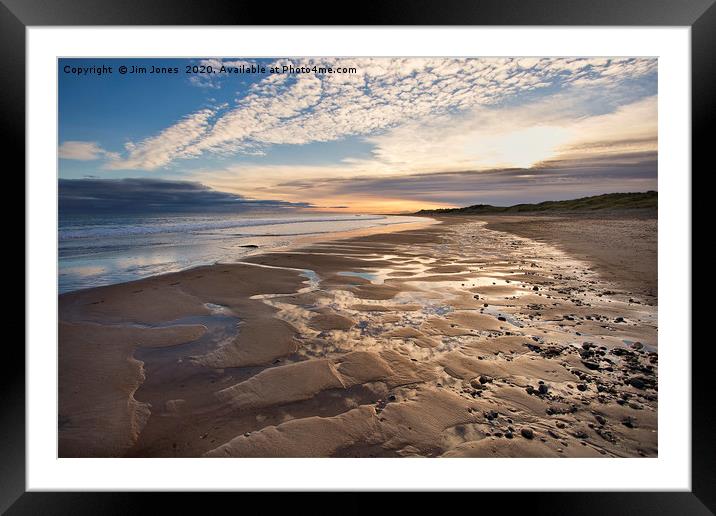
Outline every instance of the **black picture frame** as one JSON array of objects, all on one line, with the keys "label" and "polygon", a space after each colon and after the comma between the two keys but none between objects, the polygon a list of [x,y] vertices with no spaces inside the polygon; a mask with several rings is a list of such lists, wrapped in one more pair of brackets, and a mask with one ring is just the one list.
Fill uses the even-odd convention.
[{"label": "black picture frame", "polygon": [[[2,143],[4,155],[17,157],[17,167],[24,169],[25,109],[25,31],[28,26],[101,25],[347,25],[416,25],[687,26],[691,28],[692,132],[692,169],[710,172],[710,126],[714,125],[716,81],[716,60],[713,55],[716,26],[716,0],[445,0],[433,3],[426,0],[369,2],[353,8],[332,3],[286,3],[279,8],[266,2],[203,0],[0,0],[0,101],[5,137]],[[686,348],[691,344],[692,360],[692,492],[488,493],[457,495],[451,501],[467,502],[483,511],[494,505],[502,511],[516,507],[515,502],[530,503],[530,512],[556,514],[708,514],[716,511],[715,434],[712,373],[713,355],[711,341],[693,338],[691,343],[678,343]],[[138,512],[159,496],[166,512],[175,504],[185,510],[208,505],[184,494],[124,493],[71,493],[25,492],[25,352],[15,343],[5,342],[6,366],[0,380],[2,387],[0,410],[0,510],[12,514],[104,514]],[[375,500],[353,493],[342,506],[352,512],[376,510]],[[293,509],[303,506],[317,512],[326,503],[310,493],[290,495]],[[241,495],[243,504],[252,503],[257,494],[218,494],[224,500]],[[412,500],[421,503],[422,495],[412,495]],[[686,181],[691,171],[683,171]],[[699,262],[691,261],[696,271]]]}]

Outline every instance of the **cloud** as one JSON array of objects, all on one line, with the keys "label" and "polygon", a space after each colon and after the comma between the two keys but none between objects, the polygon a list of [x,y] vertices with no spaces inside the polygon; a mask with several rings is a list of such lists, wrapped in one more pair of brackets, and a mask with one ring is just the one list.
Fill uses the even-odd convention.
[{"label": "cloud", "polygon": [[[271,182],[260,187],[255,180],[229,173],[203,175],[203,180],[224,191],[242,191],[256,195],[291,200],[304,199],[324,209],[339,206],[344,210],[359,212],[397,212],[416,211],[423,208],[452,207],[483,203],[502,205],[574,198],[605,193],[657,190],[657,155],[655,151],[627,152],[596,155],[578,160],[558,159],[542,162],[536,167],[405,174],[377,174],[353,175],[342,170],[313,169],[307,167],[297,173],[289,167],[271,170]],[[259,177],[268,173],[267,167],[260,172],[251,169],[250,178]]]},{"label": "cloud", "polygon": [[612,112],[597,116],[580,118],[574,125],[574,135],[567,143],[558,149],[560,159],[582,159],[596,155],[621,154],[627,151],[634,152],[652,151],[656,153],[658,145],[658,107],[657,96],[653,95],[629,104],[620,106]]},{"label": "cloud", "polygon": [[208,132],[210,127],[210,122],[215,113],[213,109],[207,108],[186,116],[177,123],[165,129],[157,135],[135,143],[130,142],[125,145],[127,153],[126,157],[108,162],[104,167],[108,169],[138,170],[153,170],[167,165],[177,159],[195,157],[200,153],[193,148]]},{"label": "cloud", "polygon": [[[469,58],[461,59],[439,58],[314,58],[294,60],[280,59],[267,66],[352,67],[358,71],[354,74],[268,74],[252,85],[248,93],[236,100],[235,105],[215,110],[202,110],[186,115],[183,119],[152,137],[128,146],[126,156],[109,164],[108,168],[150,170],[168,166],[177,161],[210,153],[225,155],[257,155],[273,145],[302,144],[333,141],[352,136],[369,136],[432,117],[450,116],[483,107],[496,106],[518,96],[543,91],[598,88],[602,96],[627,94],[617,89],[627,81],[643,77],[656,72],[656,58]],[[212,67],[228,61],[210,60]]]},{"label": "cloud", "polygon": [[84,161],[98,160],[103,158],[114,159],[118,158],[118,154],[105,151],[97,142],[75,141],[65,141],[58,147],[58,154],[59,158],[64,159]]},{"label": "cloud", "polygon": [[212,73],[199,73],[190,76],[188,81],[190,85],[200,88],[207,89],[221,89],[222,85],[222,79],[228,76],[228,72],[222,70],[222,65],[225,69],[244,66],[250,66],[256,62],[252,60],[234,59],[227,60],[216,58],[210,58],[208,59],[202,59],[198,61],[197,66],[204,67],[211,67]]},{"label": "cloud", "polygon": [[526,169],[548,159],[585,158],[597,153],[623,153],[627,148],[633,151],[656,150],[657,132],[657,98],[653,96],[616,108],[613,112],[592,116],[585,109],[585,95],[558,94],[528,105],[505,108],[479,107],[458,116],[444,116],[406,124],[383,134],[365,139],[374,145],[373,156],[369,159],[349,161],[356,167],[375,168],[377,162],[388,170],[416,172],[423,171],[473,170],[516,167]]},{"label": "cloud", "polygon": [[94,213],[98,212],[129,213],[206,211],[240,212],[251,210],[299,209],[311,207],[309,203],[246,198],[240,195],[214,190],[198,182],[135,178],[123,179],[59,179],[59,205],[60,213]]},{"label": "cloud", "polygon": [[212,75],[197,74],[190,77],[188,81],[190,85],[201,88],[214,89],[221,89],[221,84],[214,80]]},{"label": "cloud", "polygon": [[312,193],[314,202],[328,203],[339,198],[348,201],[347,208],[357,211],[368,209],[375,210],[401,200],[395,206],[401,211],[415,210],[428,207],[464,206],[483,203],[501,205],[568,199],[605,193],[657,190],[656,161],[656,152],[647,152],[636,156],[632,153],[607,157],[595,157],[575,164],[569,161],[554,161],[533,169],[512,168],[481,171],[462,171],[379,177],[366,177],[346,179],[300,180],[287,181],[281,186],[287,190]]},{"label": "cloud", "polygon": [[[573,170],[594,169],[597,163],[601,174],[657,159],[657,97],[649,97],[617,108],[609,113],[589,115],[582,95],[559,94],[525,106],[503,107],[477,107],[458,116],[441,115],[405,124],[366,139],[373,147],[371,155],[361,159],[348,158],[339,163],[316,166],[238,164],[219,169],[196,171],[194,177],[220,190],[291,200],[300,198],[325,205],[345,203],[341,196],[353,193],[334,189],[335,184],[354,181],[376,186],[374,192],[362,191],[362,200],[354,199],[353,208],[359,203],[389,195],[397,201],[402,194],[409,201],[411,191],[396,189],[389,193],[376,183],[362,181],[366,179],[397,181],[402,176],[409,182],[421,174],[471,171],[467,183],[456,191],[461,194],[476,186],[478,174],[495,170],[517,169],[528,175],[530,170],[539,170],[537,177],[547,181],[553,176],[543,171],[558,166],[563,169],[568,166]],[[436,198],[444,193],[447,203],[450,195],[436,186]],[[656,165],[649,169],[655,179]],[[530,189],[542,191],[530,182]]]}]

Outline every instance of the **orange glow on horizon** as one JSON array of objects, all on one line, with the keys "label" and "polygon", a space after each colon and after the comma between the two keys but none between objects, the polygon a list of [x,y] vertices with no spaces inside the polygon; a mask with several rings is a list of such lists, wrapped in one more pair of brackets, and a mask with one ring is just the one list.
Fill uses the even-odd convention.
[{"label": "orange glow on horizon", "polygon": [[447,203],[425,202],[401,199],[377,199],[370,198],[366,199],[354,200],[344,202],[338,200],[332,201],[321,200],[314,203],[318,206],[309,211],[352,213],[370,213],[393,214],[411,214],[423,209],[451,208],[458,207],[455,204]]}]

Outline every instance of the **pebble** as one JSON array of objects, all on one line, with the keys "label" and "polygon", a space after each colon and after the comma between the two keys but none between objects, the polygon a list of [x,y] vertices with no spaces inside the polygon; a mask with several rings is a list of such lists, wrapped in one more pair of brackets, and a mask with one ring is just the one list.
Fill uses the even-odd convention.
[{"label": "pebble", "polygon": [[638,389],[643,389],[645,388],[645,384],[643,380],[639,378],[632,378],[628,381],[632,386]]},{"label": "pebble", "polygon": [[627,427],[630,428],[636,428],[636,421],[633,417],[628,416],[623,419],[622,420],[622,424]]},{"label": "pebble", "polygon": [[523,437],[527,439],[533,439],[534,437],[534,431],[528,428],[521,428],[520,432],[522,436]]}]

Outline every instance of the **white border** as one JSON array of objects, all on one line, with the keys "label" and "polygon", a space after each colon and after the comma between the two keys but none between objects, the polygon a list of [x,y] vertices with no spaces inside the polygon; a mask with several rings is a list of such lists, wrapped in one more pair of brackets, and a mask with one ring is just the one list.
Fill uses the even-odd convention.
[{"label": "white border", "polygon": [[[259,28],[219,27],[203,28],[66,28],[30,27],[27,33],[27,262],[27,490],[144,490],[329,489],[584,490],[690,490],[690,311],[690,28],[659,28]],[[56,372],[56,170],[57,56],[84,56],[310,56],[329,55],[352,56],[545,56],[549,55],[659,56],[659,315],[660,364],[659,375],[659,458],[649,459],[140,459],[57,459]],[[489,468],[475,462],[489,460]]]}]

